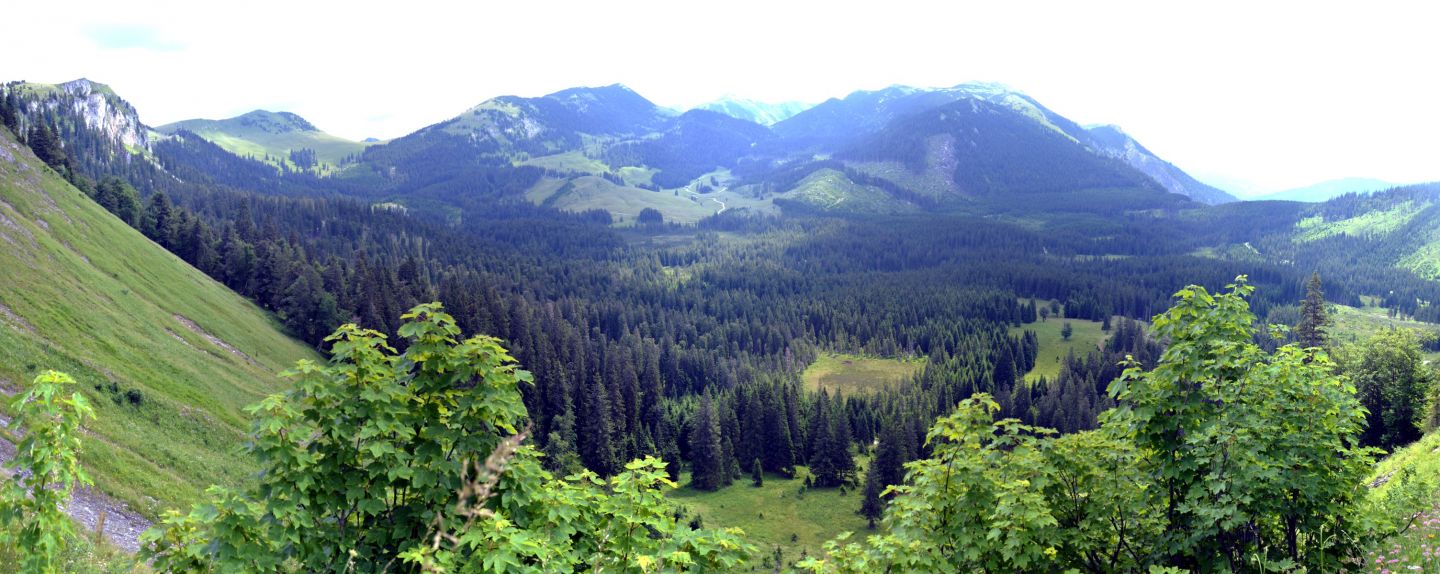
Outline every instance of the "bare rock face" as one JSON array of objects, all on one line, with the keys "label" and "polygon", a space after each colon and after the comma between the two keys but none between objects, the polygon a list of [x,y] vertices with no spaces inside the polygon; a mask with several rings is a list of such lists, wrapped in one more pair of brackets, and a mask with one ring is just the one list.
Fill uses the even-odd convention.
[{"label": "bare rock face", "polygon": [[59,85],[64,93],[70,96],[68,102],[59,102],[59,105],[68,105],[75,116],[83,118],[87,128],[103,133],[113,141],[122,144],[128,148],[150,150],[148,131],[140,121],[136,112],[129,104],[120,99],[106,86],[83,78]]},{"label": "bare rock face", "polygon": [[56,116],[76,127],[80,127],[111,143],[116,151],[123,150],[133,153],[147,154],[153,150],[150,130],[141,122],[135,109],[105,85],[84,78],[56,85],[15,82],[0,86],[0,92],[19,93],[21,100],[20,128],[23,134],[38,119],[45,116]]}]

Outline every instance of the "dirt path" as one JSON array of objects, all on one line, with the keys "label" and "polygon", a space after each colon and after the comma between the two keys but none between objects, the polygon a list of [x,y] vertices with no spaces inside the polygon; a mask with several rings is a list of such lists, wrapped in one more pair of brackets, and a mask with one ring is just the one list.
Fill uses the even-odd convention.
[{"label": "dirt path", "polygon": [[[126,505],[90,488],[81,487],[72,490],[70,503],[65,509],[67,514],[89,532],[95,532],[100,516],[104,516],[104,536],[117,547],[131,553],[139,551],[139,535],[151,526],[151,522],[130,509]],[[8,481],[17,471],[9,466],[16,453],[15,445],[6,440],[0,439],[0,477]],[[0,426],[9,428],[12,420],[0,414]],[[11,432],[22,432],[17,429]]]}]

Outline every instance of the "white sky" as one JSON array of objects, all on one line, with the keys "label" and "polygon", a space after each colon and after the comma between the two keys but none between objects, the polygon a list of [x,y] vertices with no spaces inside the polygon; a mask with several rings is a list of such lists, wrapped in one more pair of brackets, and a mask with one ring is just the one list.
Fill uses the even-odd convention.
[{"label": "white sky", "polygon": [[1435,39],[1440,6],[1422,2],[1033,2],[1029,1],[945,2],[669,1],[665,2],[520,0],[470,2],[254,0],[242,2],[72,2],[54,0],[5,6],[7,49],[0,56],[0,78],[54,83],[84,77],[112,85],[152,126],[193,117],[224,118],[258,108],[296,112],[326,131],[350,138],[401,136],[500,94],[535,96],[574,86],[624,83],[658,104],[685,108],[727,94],[764,100],[817,101],[887,85],[945,86],[973,80],[1004,82],[1079,123],[1117,123],[1152,151],[1197,176],[1242,194],[1272,191],[1353,175],[1404,183],[1440,179],[1440,45]]}]

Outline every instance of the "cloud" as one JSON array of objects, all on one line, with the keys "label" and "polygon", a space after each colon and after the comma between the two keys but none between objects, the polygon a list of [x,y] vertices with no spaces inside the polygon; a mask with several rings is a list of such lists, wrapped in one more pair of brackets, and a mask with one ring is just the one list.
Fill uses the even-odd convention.
[{"label": "cloud", "polygon": [[155,29],[147,26],[137,25],[102,25],[90,27],[85,31],[85,35],[95,43],[97,47],[108,50],[131,49],[139,49],[160,52],[176,52],[184,50],[186,46],[182,43],[165,38]]}]

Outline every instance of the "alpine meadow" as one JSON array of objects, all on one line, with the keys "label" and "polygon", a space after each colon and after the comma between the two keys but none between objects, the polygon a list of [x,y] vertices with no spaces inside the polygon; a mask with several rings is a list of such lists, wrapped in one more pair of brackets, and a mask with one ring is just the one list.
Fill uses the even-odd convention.
[{"label": "alpine meadow", "polygon": [[[107,573],[1221,573],[1440,572],[1440,173],[1434,165],[1437,86],[1420,79],[1424,14],[1365,7],[1295,7],[1308,29],[1267,8],[1124,5],[951,6],[551,5],[442,6],[272,5],[256,5],[21,7],[12,51],[0,73],[0,574]],[[1387,99],[1351,106],[1345,91],[1364,84]],[[1359,32],[1383,20],[1393,33]]]}]

